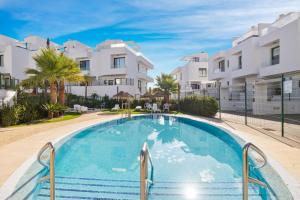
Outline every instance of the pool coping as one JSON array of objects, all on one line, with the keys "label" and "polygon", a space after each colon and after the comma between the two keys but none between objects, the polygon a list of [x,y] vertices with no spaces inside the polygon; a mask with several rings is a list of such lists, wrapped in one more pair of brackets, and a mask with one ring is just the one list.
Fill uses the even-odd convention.
[{"label": "pool coping", "polygon": [[[11,176],[6,180],[0,189],[0,199],[5,199],[9,198],[16,188],[17,185],[20,180],[36,160],[38,153],[38,151],[29,158],[19,167],[15,170]],[[296,181],[286,169],[284,169],[282,165],[277,161],[272,158],[268,151],[264,151],[268,158],[268,162],[281,178],[283,182],[287,187],[294,199],[300,199],[300,183]],[[244,135],[245,131],[239,131],[227,126],[223,124],[219,124],[216,122],[211,121],[207,119],[195,116],[179,114],[180,115],[170,114],[162,114],[166,116],[180,117],[210,124],[226,131],[233,134],[236,137],[241,139],[245,142],[251,142],[251,139],[247,136]],[[91,127],[111,121],[115,120],[119,120],[124,117],[117,117],[115,118],[93,123],[85,127],[79,128],[75,130],[67,132],[66,134],[51,141],[56,148],[61,146],[67,140],[74,135],[81,131]],[[151,115],[149,114],[137,114],[136,116]]]}]

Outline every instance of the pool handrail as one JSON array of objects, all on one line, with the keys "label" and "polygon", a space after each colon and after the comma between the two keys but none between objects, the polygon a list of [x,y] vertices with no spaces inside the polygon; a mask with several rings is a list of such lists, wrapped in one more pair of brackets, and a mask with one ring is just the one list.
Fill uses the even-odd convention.
[{"label": "pool handrail", "polygon": [[257,153],[263,158],[263,164],[254,168],[260,168],[264,167],[267,163],[267,158],[263,151],[258,148],[258,147],[251,143],[247,143],[243,148],[243,189],[243,200],[248,200],[248,188],[249,183],[252,183],[257,184],[265,188],[267,188],[267,184],[255,178],[249,176],[249,155],[248,153],[250,148],[254,150]]},{"label": "pool handrail", "polygon": [[[48,180],[50,181],[50,200],[55,200],[55,149],[52,143],[50,142],[48,142],[42,147],[38,153],[37,159],[40,164],[49,169],[49,176],[45,176],[40,179],[39,182],[42,182]],[[41,158],[42,154],[49,149],[50,149],[50,160],[49,164],[42,161]]]},{"label": "pool handrail", "polygon": [[[145,142],[140,153],[140,200],[147,200],[148,198],[148,185],[150,182],[150,187],[153,183],[153,169],[154,169],[151,156],[149,152],[147,143]],[[150,162],[151,168],[151,172],[150,181],[148,178],[148,162]]]}]

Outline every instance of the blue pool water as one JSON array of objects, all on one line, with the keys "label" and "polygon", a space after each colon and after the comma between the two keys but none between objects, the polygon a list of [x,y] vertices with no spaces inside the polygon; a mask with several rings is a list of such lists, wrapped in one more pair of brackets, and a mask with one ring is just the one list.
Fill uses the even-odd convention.
[{"label": "blue pool water", "polygon": [[[237,141],[220,129],[205,123],[194,121],[189,119],[164,116],[146,116],[134,118],[130,120],[117,120],[92,127],[80,132],[70,139],[57,150],[56,159],[56,199],[84,199],[113,200],[117,199],[130,200],[139,200],[139,156],[143,143],[147,142],[154,166],[154,184],[150,190],[149,199],[153,200],[224,199],[229,200],[242,199],[242,190],[241,177],[242,171],[241,148]],[[36,189],[33,199],[49,199],[49,183],[41,183]],[[266,194],[256,186],[249,186],[250,199],[270,199]]]}]

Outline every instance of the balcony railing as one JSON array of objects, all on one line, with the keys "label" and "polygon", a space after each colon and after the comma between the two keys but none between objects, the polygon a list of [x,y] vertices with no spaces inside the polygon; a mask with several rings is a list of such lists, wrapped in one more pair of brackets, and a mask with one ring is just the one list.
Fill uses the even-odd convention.
[{"label": "balcony railing", "polygon": [[0,73],[0,89],[13,90],[15,90],[16,89],[18,84],[19,84],[19,79],[16,79],[10,76],[10,74],[6,74]]},{"label": "balcony railing", "polygon": [[[112,79],[108,79],[102,80],[104,79],[96,80],[92,81],[87,84],[89,86],[106,86],[121,85],[134,86],[134,79],[132,78],[114,78]],[[72,86],[85,86],[85,84],[83,83],[68,83],[65,85]]]}]

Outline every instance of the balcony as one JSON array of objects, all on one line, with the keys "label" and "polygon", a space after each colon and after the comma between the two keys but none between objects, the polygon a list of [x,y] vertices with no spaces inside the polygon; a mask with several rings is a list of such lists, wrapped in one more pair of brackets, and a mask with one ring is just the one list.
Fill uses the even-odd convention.
[{"label": "balcony", "polygon": [[231,73],[231,77],[235,79],[240,78],[247,76],[254,75],[258,74],[258,70],[257,69],[253,67],[253,68],[245,66],[241,67],[242,66],[238,66],[234,68],[233,68]]},{"label": "balcony", "polygon": [[215,68],[211,74],[210,72],[208,76],[209,80],[217,80],[225,78],[228,76],[228,72],[224,70],[226,69],[224,68],[225,69],[216,68],[216,70]]},{"label": "balcony", "polygon": [[148,76],[147,74],[142,72],[138,72],[137,77],[140,79],[142,79],[148,82],[153,82],[154,81],[152,77]]}]

